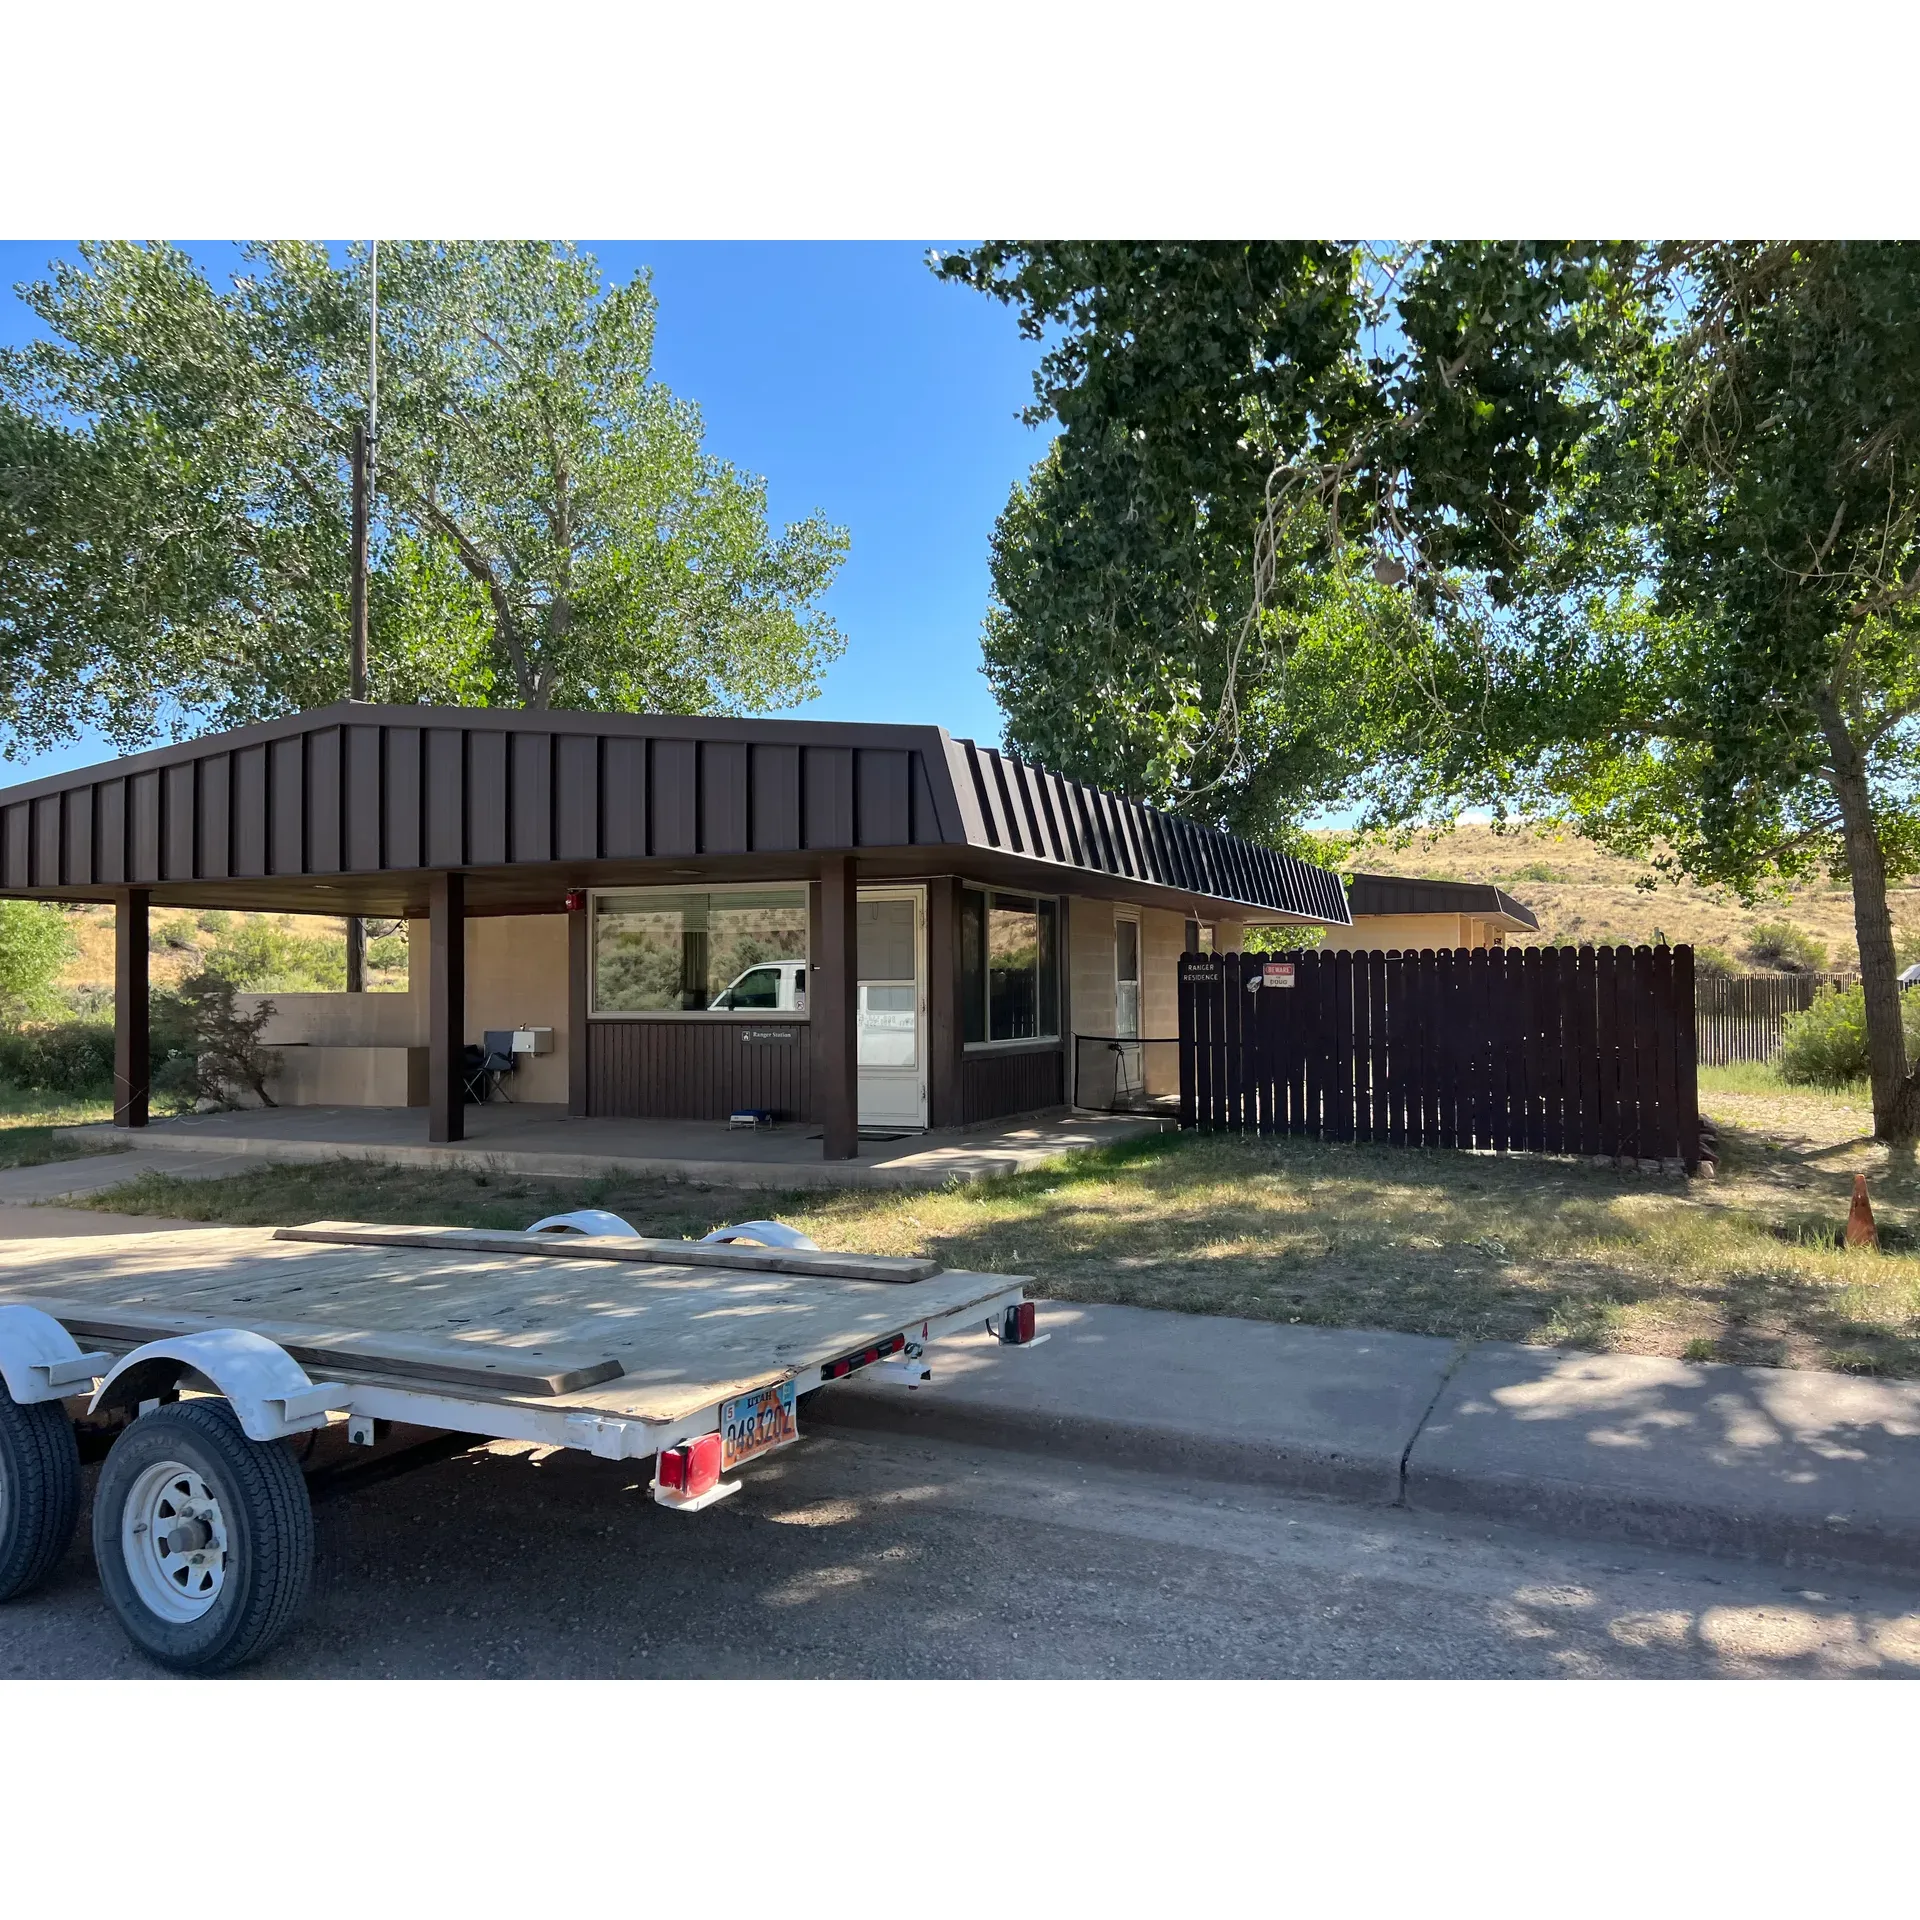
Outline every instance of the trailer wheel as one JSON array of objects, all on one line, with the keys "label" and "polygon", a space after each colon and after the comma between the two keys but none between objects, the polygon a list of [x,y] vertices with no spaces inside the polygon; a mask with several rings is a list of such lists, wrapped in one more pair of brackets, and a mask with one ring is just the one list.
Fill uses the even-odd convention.
[{"label": "trailer wheel", "polygon": [[105,1595],[129,1638],[156,1662],[181,1672],[218,1674],[263,1654],[291,1626],[309,1585],[313,1548],[312,1510],[302,1474],[285,1445],[249,1441],[230,1407],[220,1400],[194,1400],[162,1406],[137,1420],[115,1441],[100,1476],[94,1500],[93,1545]]},{"label": "trailer wheel", "polygon": [[13,1599],[39,1584],[60,1560],[73,1536],[81,1506],[81,1466],[71,1421],[59,1400],[21,1406],[0,1386],[0,1602]]}]

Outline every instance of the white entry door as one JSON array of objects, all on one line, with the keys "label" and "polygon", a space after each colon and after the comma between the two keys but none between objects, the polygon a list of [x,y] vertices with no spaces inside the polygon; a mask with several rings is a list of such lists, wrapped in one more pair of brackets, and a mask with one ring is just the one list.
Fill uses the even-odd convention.
[{"label": "white entry door", "polygon": [[926,1123],[924,889],[860,889],[857,904],[858,1033],[858,1120],[863,1128],[923,1128]]}]

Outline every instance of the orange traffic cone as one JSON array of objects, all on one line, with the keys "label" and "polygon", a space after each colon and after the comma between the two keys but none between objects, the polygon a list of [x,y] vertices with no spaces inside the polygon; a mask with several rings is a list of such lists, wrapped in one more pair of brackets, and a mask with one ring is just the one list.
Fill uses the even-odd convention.
[{"label": "orange traffic cone", "polygon": [[1853,1193],[1845,1229],[1844,1242],[1848,1248],[1862,1247],[1879,1250],[1879,1238],[1864,1175],[1856,1174]]}]

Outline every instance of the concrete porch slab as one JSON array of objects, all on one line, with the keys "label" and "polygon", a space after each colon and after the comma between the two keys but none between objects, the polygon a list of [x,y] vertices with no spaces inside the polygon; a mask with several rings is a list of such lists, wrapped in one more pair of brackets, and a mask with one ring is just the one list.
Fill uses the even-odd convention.
[{"label": "concrete porch slab", "polygon": [[[1066,1116],[863,1141],[854,1161],[824,1162],[817,1130],[799,1124],[755,1131],[690,1121],[567,1118],[563,1107],[526,1104],[469,1107],[464,1143],[428,1144],[424,1108],[289,1107],[189,1116],[154,1122],[136,1139],[143,1150],[247,1156],[255,1160],[298,1161],[349,1158],[399,1165],[565,1177],[629,1174],[721,1185],[802,1188],[867,1187],[930,1188],[1028,1170],[1057,1158],[1160,1132],[1163,1124],[1153,1119]],[[61,1130],[86,1145],[127,1140],[128,1134],[97,1125]]]}]

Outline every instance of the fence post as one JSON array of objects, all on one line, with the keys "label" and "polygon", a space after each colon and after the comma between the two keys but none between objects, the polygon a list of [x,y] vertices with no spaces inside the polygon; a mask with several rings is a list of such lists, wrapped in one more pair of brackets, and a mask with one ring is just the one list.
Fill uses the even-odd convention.
[{"label": "fence post", "polygon": [[1193,985],[1188,975],[1188,957],[1183,954],[1177,958],[1178,1069],[1179,1125],[1185,1131],[1197,1126],[1194,1056],[1197,1040]]},{"label": "fence post", "polygon": [[1694,950],[1688,944],[1674,949],[1674,994],[1678,1011],[1675,1027],[1679,1152],[1689,1174],[1697,1174],[1700,1162],[1700,1131],[1697,1076],[1696,1025],[1693,1011],[1695,986]]}]

